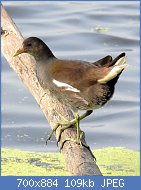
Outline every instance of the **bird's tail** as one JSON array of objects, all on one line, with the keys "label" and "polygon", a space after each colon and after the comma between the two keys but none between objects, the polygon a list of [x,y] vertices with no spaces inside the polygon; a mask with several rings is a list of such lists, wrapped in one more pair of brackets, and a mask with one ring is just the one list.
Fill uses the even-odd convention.
[{"label": "bird's tail", "polygon": [[113,79],[117,77],[118,79],[118,77],[127,65],[126,60],[126,58],[125,53],[120,54],[118,57],[117,57],[111,62],[110,62],[108,66],[109,70],[108,74],[102,78],[97,81],[101,84],[105,84]]}]

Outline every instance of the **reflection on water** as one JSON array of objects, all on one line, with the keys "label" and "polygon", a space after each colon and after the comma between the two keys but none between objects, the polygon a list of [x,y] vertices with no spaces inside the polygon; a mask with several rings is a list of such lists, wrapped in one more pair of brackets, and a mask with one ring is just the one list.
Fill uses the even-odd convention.
[{"label": "reflection on water", "polygon": [[[39,2],[3,2],[7,10],[21,31],[24,37],[35,36],[39,37],[47,43],[56,56],[61,58],[76,59],[81,59],[89,61],[94,61],[110,53],[114,57],[125,50],[127,56],[128,66],[122,74],[116,88],[115,93],[111,101],[103,108],[95,111],[92,115],[81,122],[82,129],[86,134],[86,139],[88,143],[93,149],[100,148],[107,146],[120,146],[129,148],[139,150],[139,2],[124,2]],[[37,105],[34,99],[13,71],[9,67],[4,58],[2,56],[2,143],[4,147],[14,147],[26,150],[43,151],[57,151],[55,137],[46,148],[45,141],[50,128],[40,109]],[[101,27],[101,31],[96,29]]]}]

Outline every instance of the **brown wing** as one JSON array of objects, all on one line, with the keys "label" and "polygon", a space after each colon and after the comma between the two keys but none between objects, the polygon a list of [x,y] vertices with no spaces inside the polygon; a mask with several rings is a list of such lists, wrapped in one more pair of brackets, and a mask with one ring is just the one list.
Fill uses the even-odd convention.
[{"label": "brown wing", "polygon": [[[75,88],[81,91],[88,90],[85,88],[87,88],[97,83],[97,80],[104,77],[107,73],[109,71],[108,68],[104,67],[95,67],[95,65],[87,62],[79,61],[74,61],[56,60],[56,62],[54,62],[54,64],[51,70],[51,78],[63,83],[70,85]],[[98,62],[102,64],[102,61]],[[64,88],[61,89],[64,90]],[[107,61],[107,58],[106,59]],[[108,59],[109,61],[109,58]]]},{"label": "brown wing", "polygon": [[80,81],[82,81],[85,77],[86,71],[93,67],[94,67],[93,64],[87,62],[77,61],[73,61],[57,60],[54,64],[51,71],[52,79],[55,79],[59,81],[73,86],[76,87],[79,85]]},{"label": "brown wing", "polygon": [[107,56],[104,58],[94,63],[92,63],[81,61],[72,61],[66,60],[68,61],[57,59],[53,64],[52,71],[51,69],[51,74],[52,80],[54,79],[60,82],[70,85],[75,88],[81,91],[87,90],[87,88],[96,84],[98,80],[104,78],[110,72],[117,60],[125,55],[126,54],[122,53],[113,60],[111,56]]}]

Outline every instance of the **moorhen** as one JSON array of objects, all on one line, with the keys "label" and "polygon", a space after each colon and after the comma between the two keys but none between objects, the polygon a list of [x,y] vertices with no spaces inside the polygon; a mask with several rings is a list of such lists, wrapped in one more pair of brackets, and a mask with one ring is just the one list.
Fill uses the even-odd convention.
[{"label": "moorhen", "polygon": [[[76,125],[77,129],[77,138],[76,142],[81,145],[81,136],[82,134],[79,127],[79,121],[92,113],[92,110],[99,108],[109,101],[113,94],[115,85],[120,75],[126,66],[126,62],[125,53],[122,53],[114,59],[109,55],[95,62],[90,62],[79,60],[64,60],[56,58],[52,52],[46,44],[40,39],[36,37],[29,37],[23,41],[22,47],[16,52],[14,56],[24,53],[28,53],[34,57],[36,61],[36,74],[39,82],[43,89],[48,89],[61,103],[66,105],[73,111],[75,118],[74,120],[66,122],[66,126],[60,131],[62,131],[67,128],[74,124]],[[78,110],[88,110],[82,115],[78,116]],[[57,125],[49,135],[48,140],[50,139],[53,133],[57,129]],[[58,138],[60,139],[61,132]]]}]

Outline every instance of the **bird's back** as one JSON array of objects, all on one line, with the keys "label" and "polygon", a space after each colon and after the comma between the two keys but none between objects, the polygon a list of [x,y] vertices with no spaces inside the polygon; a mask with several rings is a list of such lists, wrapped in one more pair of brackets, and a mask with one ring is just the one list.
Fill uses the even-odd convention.
[{"label": "bird's back", "polygon": [[52,66],[49,66],[50,70],[50,79],[49,79],[51,86],[50,86],[60,97],[68,102],[68,104],[71,104],[71,107],[75,107],[78,109],[93,109],[99,107],[100,107],[106,103],[112,96],[114,92],[114,87],[121,73],[125,67],[126,66],[125,59],[125,53],[121,54],[113,60],[110,56],[106,56],[106,57],[94,63],[92,63],[81,61],[61,60],[57,59],[53,61],[54,62],[49,64]]}]

